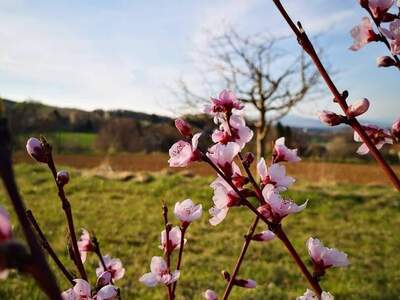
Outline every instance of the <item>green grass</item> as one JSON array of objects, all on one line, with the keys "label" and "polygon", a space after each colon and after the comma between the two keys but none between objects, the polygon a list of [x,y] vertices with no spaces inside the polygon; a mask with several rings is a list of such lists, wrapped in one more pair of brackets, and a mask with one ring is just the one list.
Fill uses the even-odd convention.
[{"label": "green grass", "polygon": [[[321,283],[324,289],[335,295],[337,299],[389,300],[400,299],[400,258],[398,254],[400,247],[400,197],[394,190],[377,186],[331,185],[327,186],[299,183],[289,193],[298,203],[310,198],[309,206],[303,213],[286,218],[284,227],[303,258],[307,258],[305,242],[309,236],[320,237],[329,247],[335,247],[348,253],[352,265],[347,269],[330,269]],[[82,178],[77,171],[72,171],[72,180],[66,189],[72,204],[77,228],[84,227],[95,231],[101,243],[103,252],[121,258],[127,270],[125,277],[116,283],[122,288],[123,299],[165,299],[164,287],[148,288],[138,283],[138,278],[149,269],[149,264],[152,256],[162,254],[158,248],[160,232],[162,228],[161,201],[166,200],[172,208],[174,202],[190,197],[196,202],[201,202],[206,210],[210,208],[212,192],[208,186],[211,178],[187,178],[177,175],[159,175],[150,183],[120,182],[106,181],[94,178]],[[220,275],[222,269],[231,270],[240,249],[244,234],[253,217],[246,209],[235,208],[231,210],[226,220],[216,228],[208,225],[208,215],[206,211],[201,220],[191,225],[187,235],[187,242],[177,299],[202,299],[201,294],[205,289],[210,288],[222,293],[225,284]],[[278,240],[267,243],[252,243],[240,275],[242,277],[255,279],[259,286],[253,290],[235,288],[230,299],[294,299],[305,292],[306,283]],[[66,232],[64,217],[49,173],[41,166],[18,165],[16,169],[19,183],[27,206],[32,209],[54,247],[68,267],[72,269],[74,265],[67,259],[65,242]],[[5,282],[0,283],[0,299],[45,299],[30,278],[14,273]],[[86,263],[86,267],[93,283],[97,260],[92,254]],[[0,204],[10,208],[9,203],[1,189]],[[16,237],[21,239],[21,230],[13,217]],[[67,282],[55,271],[64,290],[68,287]],[[265,229],[260,225],[259,231]]]}]

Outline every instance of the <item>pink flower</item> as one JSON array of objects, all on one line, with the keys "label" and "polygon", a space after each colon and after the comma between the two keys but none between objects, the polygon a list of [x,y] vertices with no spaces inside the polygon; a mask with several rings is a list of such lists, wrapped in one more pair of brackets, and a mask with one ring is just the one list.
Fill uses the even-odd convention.
[{"label": "pink flower", "polygon": [[229,125],[227,121],[223,121],[220,126],[219,130],[215,130],[213,134],[212,133],[212,138],[213,142],[218,143],[226,144],[229,142],[235,142],[239,145],[242,150],[247,143],[251,140],[253,136],[253,132],[250,128],[246,126],[245,121],[243,117],[238,115],[232,115],[230,118]]},{"label": "pink flower", "polygon": [[186,226],[190,223],[200,218],[202,214],[202,206],[201,204],[197,205],[194,204],[191,199],[187,199],[181,202],[178,202],[175,204],[174,211],[175,216]]},{"label": "pink flower", "polygon": [[90,284],[86,281],[82,279],[75,279],[75,286],[72,288],[68,290],[63,292],[61,296],[63,300],[89,300],[93,299],[91,296],[91,289]]},{"label": "pink flower", "polygon": [[364,98],[364,99],[361,100],[351,105],[349,105],[347,112],[350,118],[351,117],[355,117],[363,114],[368,110],[369,106],[370,105],[369,100]]},{"label": "pink flower", "polygon": [[12,239],[12,228],[9,215],[6,210],[1,207],[0,208],[0,243],[7,241]]},{"label": "pink flower", "polygon": [[378,41],[379,37],[374,31],[372,27],[372,23],[368,17],[363,17],[361,23],[357,26],[353,27],[351,31],[351,35],[354,41],[353,40],[353,45],[348,49],[355,51],[356,51],[360,49],[367,44],[373,41]]},{"label": "pink flower", "polygon": [[262,185],[266,185],[270,184],[273,185],[276,191],[282,191],[286,190],[289,186],[295,182],[295,179],[286,175],[285,167],[279,164],[272,164],[268,169],[267,167],[264,158],[261,158],[257,166],[258,173],[260,177]]},{"label": "pink flower", "polygon": [[207,153],[207,155],[211,160],[211,161],[219,167],[224,171],[227,170],[231,170],[231,167],[233,159],[237,156],[240,151],[240,147],[237,143],[229,142],[226,145],[222,144],[216,144],[209,149]]},{"label": "pink flower", "polygon": [[[248,178],[242,175],[241,171],[237,164],[233,161],[230,165],[226,164],[224,169],[224,173],[227,178],[232,180],[232,182],[239,190],[243,188],[244,185],[248,182]],[[219,175],[218,176],[213,182],[212,182],[210,186],[214,189],[219,185],[225,186],[228,190],[232,189],[230,185]]]},{"label": "pink flower", "polygon": [[36,138],[32,137],[28,139],[26,146],[27,151],[30,156],[38,162],[47,163],[48,159],[45,150],[41,141]]},{"label": "pink flower", "polygon": [[230,207],[235,206],[240,204],[240,199],[236,192],[227,184],[221,180],[220,182],[218,179],[211,184],[214,189],[214,194],[213,198],[214,206],[209,211],[212,217],[209,221],[211,225],[215,226],[222,222],[226,216],[228,212]]},{"label": "pink flower", "polygon": [[396,21],[391,22],[389,26],[389,30],[384,28],[381,28],[386,37],[390,40],[391,52],[395,55],[399,55],[400,53],[400,19],[394,20]]},{"label": "pink flower", "polygon": [[273,232],[269,230],[265,230],[260,233],[253,235],[253,237],[252,239],[256,241],[268,241],[272,240],[276,237],[274,233]]},{"label": "pink flower", "polygon": [[266,202],[266,204],[262,206],[258,209],[264,216],[271,219],[275,223],[279,223],[282,219],[290,214],[297,213],[305,209],[307,205],[307,201],[303,204],[299,206],[299,205],[288,199],[284,199],[277,193],[275,191],[272,185],[268,185],[264,187],[262,193],[264,198]]},{"label": "pink flower", "polygon": [[211,105],[207,105],[204,110],[205,113],[213,115],[215,120],[216,121],[222,117],[224,113],[231,113],[233,109],[241,110],[244,106],[241,102],[237,100],[235,96],[232,92],[227,90],[223,90],[219,95],[218,99],[216,98],[211,98]]},{"label": "pink flower", "polygon": [[193,136],[191,144],[187,142],[182,140],[177,142],[170,148],[169,153],[170,159],[168,160],[170,167],[185,167],[191,162],[199,160],[199,155],[197,149],[198,143],[201,133],[198,133]]},{"label": "pink flower", "polygon": [[118,289],[114,286],[109,284],[103,287],[97,292],[95,300],[115,300],[119,299],[118,296]]},{"label": "pink flower", "polygon": [[[182,236],[181,229],[177,226],[176,226],[170,230],[168,235],[169,239],[169,243],[170,249],[168,249],[168,252],[171,252],[176,249],[179,249],[180,247],[181,240]],[[167,245],[166,230],[161,231],[161,245],[158,247],[166,252],[167,252]],[[184,243],[186,243],[186,239],[185,238]]]},{"label": "pink flower", "polygon": [[218,300],[218,296],[217,295],[213,290],[208,289],[203,293],[203,297],[207,300]]},{"label": "pink flower", "polygon": [[103,271],[98,277],[96,282],[96,286],[100,287],[105,286],[111,283],[112,277],[111,273],[108,271]]},{"label": "pink flower", "polygon": [[255,288],[257,284],[256,281],[255,281],[251,279],[236,279],[234,283],[235,283],[235,285],[245,288],[249,288],[250,289]]},{"label": "pink flower", "polygon": [[344,122],[345,121],[345,117],[341,115],[339,115],[333,112],[325,110],[317,114],[321,122],[329,126],[336,126]]},{"label": "pink flower", "polygon": [[400,140],[400,118],[398,118],[393,124],[391,130],[392,135],[395,139]]},{"label": "pink flower", "polygon": [[180,133],[183,137],[190,137],[192,134],[192,129],[190,125],[184,120],[180,118],[179,118],[175,120],[175,126]]},{"label": "pink flower", "polygon": [[335,249],[324,247],[323,243],[319,239],[309,238],[307,242],[307,246],[309,254],[314,265],[314,269],[320,272],[328,268],[333,267],[345,267],[349,265],[347,254],[346,254]]},{"label": "pink flower", "polygon": [[91,252],[94,250],[94,246],[91,240],[89,232],[85,229],[82,229],[82,234],[78,242],[78,246],[82,262],[84,263],[85,262],[87,257],[87,253]]},{"label": "pink flower", "polygon": [[104,270],[103,266],[102,266],[101,262],[99,262],[99,266],[96,270],[96,276],[100,276],[104,271],[109,271],[111,273],[112,279],[116,281],[117,280],[121,279],[124,275],[125,274],[125,270],[120,259],[112,258],[108,255],[104,255],[103,258],[106,268],[106,270]]},{"label": "pink flower", "polygon": [[[315,293],[315,292],[309,289],[307,289],[307,290],[303,296],[297,297],[297,299],[295,300],[319,300],[319,298]],[[326,292],[323,291],[321,295],[321,300],[334,300],[334,298],[330,293]]]},{"label": "pink flower", "polygon": [[274,152],[274,161],[275,163],[283,161],[292,162],[297,162],[301,160],[298,156],[297,153],[297,149],[288,149],[285,144],[285,139],[286,138],[282,137],[275,141]]},{"label": "pink flower", "polygon": [[394,2],[394,0],[369,0],[369,7],[374,17],[378,19],[382,19],[383,15],[391,8]]},{"label": "pink flower", "polygon": [[153,256],[150,267],[151,272],[143,275],[139,280],[139,281],[147,286],[152,287],[156,286],[158,284],[164,284],[168,286],[178,280],[181,273],[177,270],[172,273],[168,270],[167,262],[161,257]]},{"label": "pink flower", "polygon": [[[363,125],[363,127],[365,131],[369,137],[378,149],[382,148],[384,144],[391,144],[393,143],[393,139],[389,130],[379,128],[378,126],[372,125]],[[363,155],[368,154],[369,150],[366,144],[363,143],[358,149],[357,152],[358,154]],[[354,132],[354,140],[357,142],[362,142],[361,138],[357,132]]]}]

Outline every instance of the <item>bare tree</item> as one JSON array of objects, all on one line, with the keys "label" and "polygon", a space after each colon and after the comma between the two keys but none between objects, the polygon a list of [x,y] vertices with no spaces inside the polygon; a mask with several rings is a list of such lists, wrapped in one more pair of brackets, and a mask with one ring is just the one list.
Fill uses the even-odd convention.
[{"label": "bare tree", "polygon": [[[304,52],[295,55],[284,49],[287,38],[278,38],[267,36],[255,35],[246,37],[239,35],[234,29],[230,29],[221,35],[211,37],[208,49],[200,55],[203,68],[202,76],[209,79],[206,83],[210,91],[210,86],[226,87],[234,91],[240,100],[254,108],[256,113],[257,154],[258,158],[265,155],[267,134],[273,123],[285,116],[297,104],[307,98],[309,99],[318,91],[319,77],[318,72],[312,68],[312,63],[306,59]],[[189,86],[183,79],[178,82],[180,96],[184,98],[185,103],[193,106],[209,99],[193,92]]]}]

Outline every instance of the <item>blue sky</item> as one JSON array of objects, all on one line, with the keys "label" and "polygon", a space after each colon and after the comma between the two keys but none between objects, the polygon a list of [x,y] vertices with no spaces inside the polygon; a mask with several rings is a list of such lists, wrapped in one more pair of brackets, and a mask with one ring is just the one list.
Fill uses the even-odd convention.
[{"label": "blue sky", "polygon": [[[176,0],[165,1],[79,0],[58,1],[42,0],[0,0],[0,96],[17,100],[33,99],[54,105],[87,109],[111,109],[120,108],[171,115],[175,100],[169,89],[180,76],[194,82],[197,75],[193,62],[193,52],[207,48],[204,30],[221,31],[227,23],[245,35],[267,31],[275,35],[288,34],[289,30],[269,0],[230,0],[198,1]],[[325,47],[326,55],[333,67],[341,72],[335,77],[339,87],[350,91],[350,100],[368,97],[373,104],[366,117],[370,119],[391,120],[398,116],[398,90],[400,77],[397,70],[379,69],[375,66],[375,57],[388,52],[381,44],[370,45],[355,54],[348,50],[351,40],[348,31],[365,15],[355,0],[283,0],[293,19],[301,19],[305,28],[312,33],[325,32],[319,43]],[[317,101],[299,106],[293,113],[312,116],[319,110],[333,108],[328,94]],[[297,48],[294,38],[288,47]]]}]

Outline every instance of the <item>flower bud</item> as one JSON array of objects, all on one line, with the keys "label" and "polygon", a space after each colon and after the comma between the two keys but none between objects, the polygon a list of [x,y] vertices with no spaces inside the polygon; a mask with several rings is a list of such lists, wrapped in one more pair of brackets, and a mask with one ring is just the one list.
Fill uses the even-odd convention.
[{"label": "flower bud", "polygon": [[365,98],[353,104],[348,107],[348,113],[349,117],[355,117],[365,113],[368,109],[370,104],[368,99]]},{"label": "flower bud", "polygon": [[320,121],[328,125],[329,126],[336,126],[344,122],[345,121],[345,117],[337,114],[333,112],[327,111],[323,111],[318,114]]},{"label": "flower bud", "polygon": [[67,183],[68,185],[69,179],[69,173],[66,171],[59,171],[57,174],[57,175],[56,179],[58,184],[62,186],[66,185]]},{"label": "flower bud", "polygon": [[369,4],[368,2],[370,1],[366,0],[359,0],[359,2],[361,6],[361,7],[366,8],[368,8]]},{"label": "flower bud", "polygon": [[180,133],[183,137],[190,137],[192,134],[192,129],[190,125],[184,120],[180,118],[179,118],[175,120],[175,126]]},{"label": "flower bud", "polygon": [[243,163],[246,167],[250,167],[250,166],[254,160],[255,158],[254,154],[250,152],[249,152],[245,153],[245,154],[243,158]]},{"label": "flower bud", "polygon": [[380,67],[388,67],[395,66],[396,64],[396,63],[391,57],[387,56],[381,56],[377,58],[377,66]]},{"label": "flower bud", "polygon": [[224,270],[221,272],[221,273],[224,279],[229,282],[230,280],[230,275],[228,271]]},{"label": "flower bud", "polygon": [[255,281],[251,279],[236,279],[235,281],[235,285],[246,288],[255,288],[257,284],[256,281]]},{"label": "flower bud", "polygon": [[100,274],[100,275],[97,279],[96,287],[102,287],[109,284],[111,282],[112,276],[110,272],[109,271],[105,271]]},{"label": "flower bud", "polygon": [[395,139],[399,141],[400,139],[400,118],[398,118],[393,124],[391,130],[392,134]]},{"label": "flower bud", "polygon": [[260,233],[253,235],[252,240],[257,241],[269,241],[275,238],[275,235],[272,231],[268,230],[267,230]]},{"label": "flower bud", "polygon": [[49,162],[47,157],[46,152],[42,143],[39,139],[32,137],[28,139],[26,146],[27,151],[30,156],[34,159],[39,162],[45,163]]},{"label": "flower bud", "polygon": [[207,289],[204,293],[203,295],[206,300],[217,300],[218,298],[217,294],[213,291],[209,289]]}]

